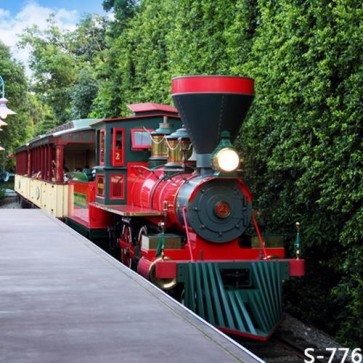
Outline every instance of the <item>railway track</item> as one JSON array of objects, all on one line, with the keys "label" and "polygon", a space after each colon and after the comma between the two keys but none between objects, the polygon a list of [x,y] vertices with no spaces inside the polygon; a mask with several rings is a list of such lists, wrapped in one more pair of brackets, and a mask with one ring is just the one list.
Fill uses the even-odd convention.
[{"label": "railway track", "polygon": [[299,349],[281,340],[277,337],[275,337],[270,340],[266,342],[251,341],[246,339],[237,339],[238,343],[242,345],[257,356],[263,360],[267,363],[282,363],[286,362],[293,363],[299,363],[304,362],[304,353]]},{"label": "railway track", "polygon": [[253,341],[242,338],[236,338],[235,340],[267,363],[283,363],[287,362],[292,363],[347,363],[351,362],[348,355],[344,358],[344,350],[340,350],[339,347],[330,347],[322,348],[317,345],[311,343],[311,339],[302,339],[304,338],[294,336],[290,331],[278,330],[269,341],[265,342]]},{"label": "railway track", "polygon": [[[253,342],[245,340],[239,340],[238,342],[267,363],[283,363],[287,362],[292,363],[340,363],[343,361],[338,357],[331,359],[331,352],[319,350],[318,348],[310,345],[309,347],[301,343],[285,337],[277,335],[267,342]],[[311,350],[306,351],[307,347]]]}]

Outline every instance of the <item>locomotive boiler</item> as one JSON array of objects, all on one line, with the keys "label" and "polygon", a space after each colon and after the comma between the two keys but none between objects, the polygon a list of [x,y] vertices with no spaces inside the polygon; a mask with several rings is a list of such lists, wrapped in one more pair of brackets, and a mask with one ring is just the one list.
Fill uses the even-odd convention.
[{"label": "locomotive boiler", "polygon": [[[239,155],[233,144],[254,97],[254,82],[251,78],[230,76],[185,76],[172,79],[172,98],[176,107],[151,103],[128,105],[134,115],[129,117],[95,120],[89,124],[93,132],[92,140],[95,151],[92,178],[77,176],[66,183],[69,199],[67,211],[63,217],[67,224],[112,252],[122,262],[180,301],[191,310],[223,331],[262,340],[268,339],[282,318],[282,282],[292,276],[303,276],[305,262],[298,257],[287,259],[283,247],[269,244],[262,236],[252,206],[253,198],[243,178]],[[42,147],[48,154],[46,160],[51,160],[52,150],[61,146]],[[19,154],[19,163],[27,159],[24,147]],[[60,143],[58,137],[47,141]],[[57,160],[59,174],[59,167],[65,160]],[[26,151],[31,153],[31,144]]]}]

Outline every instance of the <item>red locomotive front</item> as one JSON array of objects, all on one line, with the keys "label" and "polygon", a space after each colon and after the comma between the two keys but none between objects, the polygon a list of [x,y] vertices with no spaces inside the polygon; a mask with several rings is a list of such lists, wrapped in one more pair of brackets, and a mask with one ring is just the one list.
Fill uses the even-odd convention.
[{"label": "red locomotive front", "polygon": [[[129,173],[130,188],[129,205],[144,210],[158,211],[158,215],[145,213],[142,219],[128,219],[119,240],[123,256],[129,254],[137,271],[164,290],[179,291],[179,296],[189,308],[224,331],[248,336],[263,340],[268,338],[281,317],[281,282],[293,275],[298,276],[304,274],[304,261],[299,259],[284,259],[284,247],[266,247],[253,213],[251,194],[244,182],[240,168],[240,157],[233,146],[233,142],[252,102],[254,83],[251,78],[220,76],[187,76],[173,79],[172,86],[173,99],[182,119],[183,127],[171,135],[164,136],[168,149],[168,160],[154,167],[135,166]],[[252,244],[250,236],[251,229],[255,229],[259,243]],[[190,153],[187,137],[193,149],[193,155],[189,159]],[[269,294],[272,285],[275,293]],[[131,261],[127,258],[123,259],[127,264]],[[178,157],[177,146],[181,150]]]}]

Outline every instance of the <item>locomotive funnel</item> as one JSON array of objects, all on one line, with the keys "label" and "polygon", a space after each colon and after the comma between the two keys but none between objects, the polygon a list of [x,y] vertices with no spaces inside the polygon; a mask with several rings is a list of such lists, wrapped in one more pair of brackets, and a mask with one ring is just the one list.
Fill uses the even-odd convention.
[{"label": "locomotive funnel", "polygon": [[216,147],[220,140],[221,132],[226,130],[230,132],[232,142],[236,137],[242,122],[248,111],[252,102],[254,94],[254,81],[250,78],[231,76],[186,76],[172,79],[172,97],[175,105],[187,130],[197,156],[197,166],[207,167],[205,162]]}]

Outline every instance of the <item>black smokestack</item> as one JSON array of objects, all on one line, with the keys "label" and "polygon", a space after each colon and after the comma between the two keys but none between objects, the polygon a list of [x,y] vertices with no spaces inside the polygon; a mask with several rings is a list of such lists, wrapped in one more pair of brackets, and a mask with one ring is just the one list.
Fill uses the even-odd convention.
[{"label": "black smokestack", "polygon": [[175,105],[187,130],[197,156],[197,162],[199,154],[199,159],[209,158],[209,156],[216,147],[220,139],[221,132],[225,130],[229,131],[232,137],[232,141],[234,140],[253,100],[254,92],[254,81],[250,78],[230,76],[185,76],[172,79],[172,97]]}]

